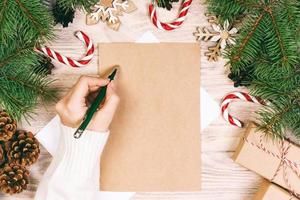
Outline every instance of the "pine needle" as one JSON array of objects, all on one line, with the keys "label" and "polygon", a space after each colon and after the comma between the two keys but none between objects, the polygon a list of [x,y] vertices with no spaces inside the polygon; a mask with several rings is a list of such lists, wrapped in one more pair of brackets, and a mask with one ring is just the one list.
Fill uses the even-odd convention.
[{"label": "pine needle", "polygon": [[[258,96],[269,102],[268,106],[258,112],[258,117],[260,122],[259,129],[263,130],[267,135],[271,135],[275,138],[283,138],[286,132],[290,131],[300,138],[300,34],[300,0],[278,0],[274,1],[264,0],[247,0],[243,1],[235,0],[208,0],[209,5],[208,7],[209,11],[216,15],[223,21],[227,19],[232,22],[244,15],[243,23],[235,45],[227,48],[225,56],[229,61],[231,72],[231,76],[239,76],[242,72],[252,95]],[[248,76],[245,76],[245,69],[249,71]],[[242,82],[242,80],[237,81]]]}]

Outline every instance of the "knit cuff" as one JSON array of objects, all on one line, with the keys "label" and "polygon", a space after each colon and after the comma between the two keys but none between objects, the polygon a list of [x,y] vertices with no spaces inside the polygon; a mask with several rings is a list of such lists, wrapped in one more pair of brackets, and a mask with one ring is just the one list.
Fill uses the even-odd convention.
[{"label": "knit cuff", "polygon": [[62,134],[61,138],[63,143],[64,148],[63,152],[56,152],[63,155],[62,160],[60,166],[60,172],[64,173],[60,175],[67,179],[72,180],[91,181],[92,178],[94,181],[99,182],[100,166],[100,157],[108,138],[109,132],[97,132],[93,131],[85,130],[81,137],[77,139],[73,136],[76,129],[61,125]]}]

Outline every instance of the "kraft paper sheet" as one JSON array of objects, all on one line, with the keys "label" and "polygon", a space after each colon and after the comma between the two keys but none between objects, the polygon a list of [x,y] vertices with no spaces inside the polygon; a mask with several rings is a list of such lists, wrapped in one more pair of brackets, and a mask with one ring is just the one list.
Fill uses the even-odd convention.
[{"label": "kraft paper sheet", "polygon": [[121,100],[115,117],[110,128],[111,134],[101,159],[101,171],[100,190],[105,191],[142,191],[146,192],[165,191],[199,191],[201,187],[201,169],[200,126],[200,49],[198,44],[174,43],[146,44],[124,43],[99,44],[99,71],[101,76],[109,73],[114,65],[120,65],[117,77],[118,93]]}]

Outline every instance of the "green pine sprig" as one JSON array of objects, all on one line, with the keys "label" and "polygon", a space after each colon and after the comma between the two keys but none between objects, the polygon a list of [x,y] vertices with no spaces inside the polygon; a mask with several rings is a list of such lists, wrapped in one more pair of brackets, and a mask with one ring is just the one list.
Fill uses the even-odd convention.
[{"label": "green pine sprig", "polygon": [[63,8],[63,10],[68,11],[68,10],[83,9],[89,12],[90,11],[92,6],[96,4],[99,0],[57,0],[57,4],[59,4],[59,7]]},{"label": "green pine sprig", "polygon": [[19,120],[23,117],[27,118],[33,113],[39,99],[45,102],[53,101],[57,95],[57,89],[51,86],[52,80],[46,76],[45,70],[33,70],[39,66],[40,55],[34,51],[36,45],[44,43],[53,37],[53,19],[50,13],[40,0],[33,0],[29,1],[25,0],[1,0],[0,5],[0,64],[0,108],[5,109],[14,118]]},{"label": "green pine sprig", "polygon": [[[49,71],[41,66],[41,55],[34,50],[36,46],[41,45],[54,38],[54,29],[53,31],[54,19],[50,8],[45,5],[50,5],[40,0],[0,0],[0,109],[4,109],[14,118],[19,120],[23,117],[30,117],[38,104],[39,100],[43,102],[51,102],[55,100],[57,95],[57,89],[52,86],[53,80],[47,76]],[[89,10],[91,6],[95,4],[98,0],[56,0],[63,6],[64,10],[71,9],[81,8]]]},{"label": "green pine sprig", "polygon": [[[218,16],[223,21],[227,19],[233,22],[241,16],[245,16],[236,41],[236,45],[229,47],[226,51],[225,55],[231,67],[231,76],[244,77],[251,94],[261,97],[268,102],[268,107],[261,109],[258,113],[260,123],[259,128],[268,134],[278,138],[284,137],[286,132],[291,130],[294,134],[300,138],[300,55],[299,51],[300,47],[300,1],[296,0],[226,0],[222,1],[214,0],[208,0],[209,5],[208,7],[209,11]],[[248,76],[245,76],[245,70],[249,71]],[[240,83],[244,80],[238,80]],[[240,76],[241,72],[244,76]]]},{"label": "green pine sprig", "polygon": [[41,2],[40,0],[33,0],[29,1],[23,0],[2,0],[0,3],[0,28],[0,44],[7,43],[7,39],[15,39],[16,34],[21,30],[24,34],[25,40],[29,41],[33,41],[37,42],[42,43],[53,38],[53,18],[49,11],[47,11],[45,6]]}]

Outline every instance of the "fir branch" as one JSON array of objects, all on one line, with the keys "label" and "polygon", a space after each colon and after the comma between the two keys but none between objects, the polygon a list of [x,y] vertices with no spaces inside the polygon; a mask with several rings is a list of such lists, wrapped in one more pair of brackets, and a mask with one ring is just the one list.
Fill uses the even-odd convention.
[{"label": "fir branch", "polygon": [[21,48],[18,48],[12,53],[6,57],[2,58],[0,61],[0,68],[11,62],[13,60],[25,53],[33,49],[33,45],[27,45]]},{"label": "fir branch", "polygon": [[5,73],[1,70],[0,82],[2,86],[1,89],[0,105],[6,109],[14,118],[18,120],[22,117],[29,117],[33,113],[39,97],[45,102],[51,102],[56,100],[57,93],[57,89],[50,86],[53,81],[45,76],[45,71],[41,70],[37,72],[31,72],[28,70],[17,71],[19,70],[14,70],[10,72],[5,71]]},{"label": "fir branch", "polygon": [[273,12],[271,7],[265,7],[264,11],[265,10],[268,14],[269,12],[270,18],[271,16],[272,23],[276,33],[277,39],[279,44],[282,57],[283,63],[287,62],[288,61],[288,57],[285,52],[285,49],[283,44],[281,32],[280,34],[279,29],[274,17]]},{"label": "fir branch", "polygon": [[283,139],[285,134],[285,133],[288,129],[283,126],[281,122],[284,117],[287,113],[289,113],[292,108],[292,105],[290,104],[288,105],[287,105],[281,109],[278,109],[278,107],[274,108],[276,109],[267,108],[264,110],[257,113],[261,116],[261,122],[258,128],[260,130],[264,132],[265,134],[273,136],[273,137]]},{"label": "fir branch", "polygon": [[60,7],[67,11],[69,10],[82,9],[87,10],[85,11],[90,12],[92,6],[96,4],[99,1],[97,0],[57,0],[57,5],[58,3]]},{"label": "fir branch", "polygon": [[0,31],[0,43],[5,41],[5,31],[4,31],[6,27],[5,26],[5,15],[6,17],[5,12],[7,11],[8,7],[8,0],[2,0],[4,1],[0,2],[0,9],[1,7],[0,14],[0,28],[1,26]]},{"label": "fir branch", "polygon": [[46,42],[45,41],[53,38],[53,19],[51,14],[41,2],[40,0],[33,0],[29,1],[23,0],[10,0],[1,3],[5,3],[4,9],[1,17],[2,21],[0,21],[1,26],[0,33],[0,43],[7,44],[7,40],[14,38],[19,30],[21,30],[25,33],[24,36],[26,41]]},{"label": "fir branch", "polygon": [[11,0],[7,1],[1,1],[0,5],[4,7],[3,12],[1,7],[0,10],[2,14],[0,24],[1,24],[0,35],[0,93],[0,105],[1,109],[5,109],[12,117],[19,121],[22,117],[28,118],[34,111],[39,99],[45,102],[53,101],[56,97],[57,89],[51,86],[52,80],[47,77],[44,71],[40,70],[35,70],[39,64],[40,55],[35,52],[34,49],[35,45],[43,42],[53,37],[53,20],[50,13],[42,3],[40,0],[33,0],[29,1],[23,0]]},{"label": "fir branch", "polygon": [[[8,113],[18,120],[22,117],[29,117],[34,110],[40,98],[44,102],[54,101],[57,93],[57,88],[50,87],[53,81],[46,76],[46,72],[39,67],[39,62],[40,56],[34,51],[34,47],[53,38],[53,18],[50,12],[42,2],[41,0],[2,0],[0,3],[0,64],[0,107],[6,109]],[[99,0],[56,0],[68,9],[82,8],[89,10],[92,5],[96,4]]]},{"label": "fir branch", "polygon": [[42,37],[46,35],[45,31],[44,31],[42,26],[43,25],[39,24],[38,20],[34,18],[34,17],[25,6],[21,1],[17,0],[15,0],[17,4],[18,4],[20,8],[25,14],[29,20],[36,29],[37,30],[39,31],[39,35]]},{"label": "fir branch", "polygon": [[223,1],[217,0],[207,0],[208,5],[209,3],[208,10],[209,12],[217,16],[220,22],[221,23],[225,23],[223,22],[227,20],[231,23],[233,22],[245,14],[249,12],[254,9],[261,8],[261,5],[255,1],[235,0],[221,0]]},{"label": "fir branch", "polygon": [[[21,117],[20,114],[32,112],[29,107],[20,100],[16,98],[13,94],[9,93],[8,91],[3,88],[0,87],[1,93],[3,95],[2,98],[2,102],[0,99],[0,105],[1,107],[6,109],[8,113],[16,119],[18,119]],[[15,108],[18,108],[18,110],[15,110]]]},{"label": "fir branch", "polygon": [[[240,33],[237,38],[235,46],[230,46],[226,51],[225,56],[229,61],[231,73],[230,77],[235,81],[237,85],[246,85],[250,89],[250,93],[263,99],[269,102],[268,106],[257,113],[260,119],[259,128],[267,133],[277,138],[282,138],[289,129],[300,138],[300,57],[299,53],[300,47],[300,1],[296,0],[247,0],[243,1],[237,0],[226,0],[222,1],[214,0],[209,0],[209,8],[223,19],[234,19],[238,13],[246,16],[240,29]],[[245,73],[248,69],[248,74]]]},{"label": "fir branch", "polygon": [[244,49],[249,42],[255,31],[258,27],[261,20],[263,19],[264,15],[265,14],[261,14],[258,16],[257,17],[252,26],[252,29],[248,33],[241,41],[241,45],[239,46],[237,52],[239,53],[236,55],[232,55],[232,59],[230,60],[233,62],[242,60],[241,59],[241,55]]},{"label": "fir branch", "polygon": [[246,8],[252,8],[257,9],[262,7],[263,3],[261,0],[260,3],[255,2],[257,1],[253,2],[248,2],[244,0],[236,0],[235,2],[240,5]]},{"label": "fir branch", "polygon": [[[1,7],[0,14],[0,24],[3,24],[4,15],[4,11],[7,9],[8,0],[4,0],[2,1],[4,2],[0,3]],[[0,27],[2,27],[1,25]]]},{"label": "fir branch", "polygon": [[[283,0],[282,3],[284,9],[282,9],[283,14],[281,15],[284,17],[286,16],[288,24],[288,25],[294,29],[296,29],[300,26],[300,22],[298,19],[297,21],[297,16],[299,16],[300,14],[300,5],[299,1],[297,2],[296,2],[293,0]],[[297,3],[299,7],[298,9],[297,7]]]},{"label": "fir branch", "polygon": [[287,19],[282,19],[278,20],[279,16],[277,14],[277,18],[274,17],[274,14],[268,16],[268,20],[264,23],[266,34],[265,41],[269,56],[273,62],[273,63],[278,64],[276,63],[280,64],[278,66],[288,67],[289,68],[297,64],[297,44],[295,40],[295,34],[291,31],[286,31],[290,29],[286,20]]},{"label": "fir branch", "polygon": [[[53,81],[48,81],[42,85],[37,85],[35,86],[28,82],[28,79],[24,80],[25,79],[19,79],[18,77],[14,76],[6,76],[7,80],[10,81],[15,82],[17,84],[22,85],[29,90],[35,91],[37,94],[43,96],[45,94],[47,94],[45,90],[44,91],[44,86],[47,84],[49,84]],[[29,75],[29,79],[30,78],[36,79],[40,77],[36,76],[36,75],[34,71],[33,73]],[[37,72],[40,73],[42,72]]]}]

